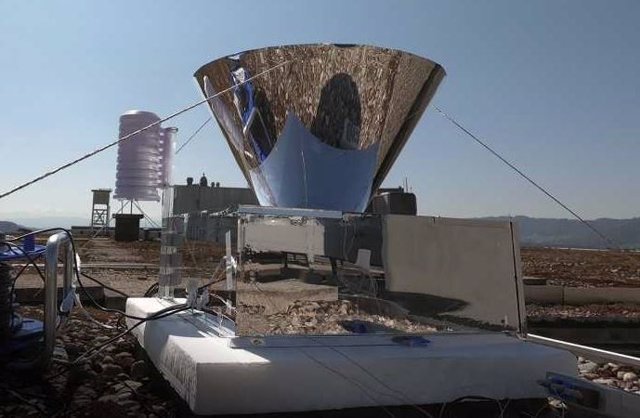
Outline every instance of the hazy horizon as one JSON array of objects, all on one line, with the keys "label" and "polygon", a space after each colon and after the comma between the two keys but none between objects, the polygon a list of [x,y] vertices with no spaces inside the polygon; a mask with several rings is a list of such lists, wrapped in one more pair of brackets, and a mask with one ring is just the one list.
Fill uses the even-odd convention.
[{"label": "hazy horizon", "polygon": [[[0,118],[3,128],[0,145],[4,165],[0,193],[115,139],[119,115],[129,109],[146,109],[165,116],[201,98],[191,75],[198,67],[216,58],[242,50],[278,44],[326,42],[363,43],[402,49],[434,60],[443,66],[448,74],[431,104],[441,107],[586,218],[628,219],[639,215],[640,194],[634,192],[640,172],[640,116],[640,55],[636,49],[640,33],[640,3],[630,1],[604,2],[590,0],[519,2],[500,0],[485,2],[381,1],[267,2],[217,3],[196,0],[187,5],[166,1],[127,2],[122,0],[105,3],[31,2],[2,3],[0,16],[1,74],[0,94],[4,105]],[[547,218],[569,218],[568,214],[517,176],[429,107],[385,181],[385,186],[401,185],[406,176],[418,198],[419,213],[437,216],[478,217],[514,214]],[[9,220],[12,215],[90,217],[92,188],[114,187],[116,150],[112,149],[0,201],[0,219]],[[205,173],[210,180],[234,187],[247,185],[216,124],[209,124],[176,159],[176,182]],[[179,145],[209,116],[206,108],[200,107],[166,124],[179,127]],[[160,204],[147,203],[142,206],[154,218],[159,218]]]},{"label": "hazy horizon", "polygon": [[[5,217],[0,213],[0,221],[5,221],[12,222],[24,227],[31,228],[51,228],[55,227],[68,228],[72,226],[89,226],[90,222],[90,216],[65,216],[61,215],[57,216],[25,216],[21,215],[13,216],[9,215]],[[577,219],[568,217],[556,218],[542,218],[532,217],[525,215],[495,215],[493,216],[471,217],[469,219],[496,218],[514,218],[523,217],[541,220],[567,220],[578,221]],[[608,220],[619,221],[640,219],[640,217],[628,218],[604,218],[587,219],[587,221],[593,221]],[[156,227],[145,219],[141,219],[141,227]],[[160,218],[152,218],[151,219],[158,224],[160,223]],[[447,216],[441,215],[423,214],[426,216]],[[114,227],[115,223],[112,221],[110,226]]]}]

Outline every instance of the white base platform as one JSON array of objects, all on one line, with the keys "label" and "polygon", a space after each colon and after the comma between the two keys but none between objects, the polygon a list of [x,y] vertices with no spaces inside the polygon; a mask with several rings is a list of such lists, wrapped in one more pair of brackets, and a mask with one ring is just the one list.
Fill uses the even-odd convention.
[{"label": "white base platform", "polygon": [[[424,335],[431,343],[425,347],[406,347],[392,342],[390,336],[370,335],[308,337],[301,336],[254,339],[247,337],[218,336],[190,313],[184,312],[164,319],[147,322],[133,331],[155,365],[196,414],[241,414],[322,410],[385,405],[428,404],[448,402],[463,396],[472,395],[501,399],[545,398],[545,391],[536,382],[550,371],[573,376],[577,374],[577,359],[569,352],[523,341],[501,333],[453,334],[436,334]],[[146,316],[167,306],[167,302],[152,298],[130,298],[127,302],[127,314]]]}]

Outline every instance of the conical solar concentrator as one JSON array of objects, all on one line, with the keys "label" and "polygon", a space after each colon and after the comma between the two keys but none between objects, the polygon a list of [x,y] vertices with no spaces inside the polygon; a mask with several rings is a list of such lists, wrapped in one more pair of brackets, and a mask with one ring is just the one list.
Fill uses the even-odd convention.
[{"label": "conical solar concentrator", "polygon": [[263,206],[324,209],[361,213],[366,207],[373,193],[382,183],[446,73],[438,63],[409,53],[391,49],[358,45],[315,44],[272,47],[247,51],[217,59],[198,69],[194,76],[206,98],[227,91],[208,101],[209,106],[221,129],[241,170]]}]

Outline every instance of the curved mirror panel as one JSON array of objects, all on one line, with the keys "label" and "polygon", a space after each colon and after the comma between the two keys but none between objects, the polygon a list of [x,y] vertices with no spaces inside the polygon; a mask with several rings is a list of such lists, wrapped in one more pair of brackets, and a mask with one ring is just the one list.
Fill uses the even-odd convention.
[{"label": "curved mirror panel", "polygon": [[[364,210],[373,191],[379,187],[435,92],[445,73],[441,66],[427,59],[398,50],[360,45],[315,44],[272,47],[247,51],[215,60],[196,70],[195,77],[206,98],[231,87],[229,92],[210,100],[209,105],[243,173],[263,206],[290,206],[359,212]],[[288,145],[279,147],[281,141]]]}]

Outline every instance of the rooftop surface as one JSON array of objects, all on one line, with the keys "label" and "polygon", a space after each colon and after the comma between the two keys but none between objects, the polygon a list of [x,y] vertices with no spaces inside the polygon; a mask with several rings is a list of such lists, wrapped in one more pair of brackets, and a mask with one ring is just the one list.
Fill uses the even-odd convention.
[{"label": "rooftop surface", "polygon": [[[76,358],[88,349],[104,342],[118,334],[119,329],[105,329],[98,326],[76,311],[72,316],[67,329],[58,338],[58,359],[44,376],[29,376],[13,373],[5,374],[0,385],[0,416],[49,416],[56,413],[60,416],[159,417],[190,416],[189,410],[151,365],[143,351],[138,348],[133,337],[127,336],[117,339],[85,364],[70,369],[63,363]],[[614,252],[589,252],[581,250],[522,249],[524,274],[547,278],[550,283],[568,286],[639,286],[638,270],[633,268],[633,263],[640,255]],[[156,282],[159,242],[117,243],[107,238],[99,238],[89,241],[78,240],[85,272],[130,296],[141,296]],[[593,318],[600,319],[622,317],[633,321],[640,317],[640,304],[596,304],[580,306],[555,306],[527,305],[530,320],[540,319]],[[640,394],[640,370],[618,364],[594,362],[580,357],[578,364],[581,376],[599,383]],[[199,277],[211,271],[223,253],[220,245],[193,243],[185,264],[184,277]],[[336,412],[297,414],[293,416],[388,416],[385,410],[373,409]],[[34,272],[27,272],[18,282],[19,288],[37,288],[43,286],[40,278]],[[90,314],[101,322],[117,326],[119,316],[89,308]],[[21,313],[30,317],[41,317],[41,306],[21,306]],[[395,408],[390,411],[397,416],[422,416],[414,408]],[[487,409],[487,416],[495,415],[494,406],[476,405],[474,410]]]}]

